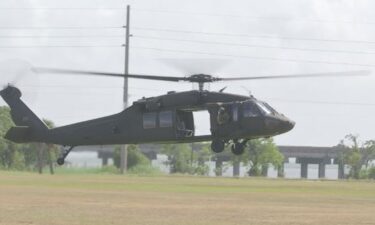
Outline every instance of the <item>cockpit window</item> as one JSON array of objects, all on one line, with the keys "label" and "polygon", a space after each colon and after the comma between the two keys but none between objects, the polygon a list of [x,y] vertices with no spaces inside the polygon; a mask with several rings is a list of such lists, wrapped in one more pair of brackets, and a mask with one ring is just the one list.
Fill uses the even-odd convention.
[{"label": "cockpit window", "polygon": [[278,114],[278,112],[272,107],[268,104],[269,103],[264,102],[263,103],[267,108],[271,110],[273,114]]},{"label": "cockpit window", "polygon": [[257,102],[257,104],[262,112],[265,114],[272,114],[274,113],[272,109],[272,108],[267,107],[267,105],[266,105],[262,102]]},{"label": "cockpit window", "polygon": [[262,112],[266,114],[271,114],[271,112],[263,103],[259,102],[257,102],[257,104]]},{"label": "cockpit window", "polygon": [[257,108],[255,104],[251,102],[244,102],[243,105],[243,116],[246,117],[254,117],[258,116],[258,112]]}]

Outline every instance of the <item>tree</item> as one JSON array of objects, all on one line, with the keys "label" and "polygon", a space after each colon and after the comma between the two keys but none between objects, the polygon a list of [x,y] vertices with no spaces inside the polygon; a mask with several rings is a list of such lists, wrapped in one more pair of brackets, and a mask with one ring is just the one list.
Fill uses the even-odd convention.
[{"label": "tree", "polygon": [[3,138],[10,127],[14,126],[10,116],[10,108],[5,106],[1,106],[3,107],[0,107],[0,159],[1,167],[2,167],[6,169],[11,169],[14,167],[20,168],[22,166],[18,164],[23,162],[22,155],[18,153],[18,146],[14,143],[7,140]]},{"label": "tree", "polygon": [[371,167],[368,171],[368,178],[371,179],[375,179],[375,167]]},{"label": "tree", "polygon": [[248,173],[250,176],[254,176],[265,175],[263,171],[267,169],[269,164],[272,164],[275,168],[279,168],[283,164],[284,157],[279,151],[277,147],[273,142],[273,139],[269,138],[270,139],[259,139],[255,141],[250,142],[249,147],[249,159],[251,167]]},{"label": "tree", "polygon": [[213,154],[210,148],[210,143],[206,143],[200,144],[190,143],[192,144],[166,144],[162,145],[162,149],[161,153],[162,153],[168,156],[168,160],[167,165],[171,166],[170,167],[170,173],[184,173],[200,175],[209,175],[209,166],[205,164],[208,160],[209,161]]},{"label": "tree", "polygon": [[[130,169],[138,165],[150,165],[150,160],[139,150],[138,145],[128,145],[127,148],[128,152],[127,163],[128,169]],[[120,158],[121,160],[120,153],[120,146],[117,146],[114,152],[114,165],[118,168],[120,168]]]},{"label": "tree", "polygon": [[362,165],[362,158],[358,142],[358,136],[356,135],[350,134],[345,136],[345,139],[350,142],[349,146],[344,144],[345,141],[343,139],[342,143],[343,143],[345,147],[344,156],[344,163],[349,165],[350,167],[350,171],[349,176],[356,179],[359,179],[360,172]]},{"label": "tree", "polygon": [[370,166],[370,162],[374,160],[375,160],[375,140],[369,140],[364,143],[363,148],[362,161],[366,168],[368,168]]},{"label": "tree", "polygon": [[206,175],[206,177],[209,173],[209,166],[204,163],[210,160],[213,155],[213,153],[211,150],[211,144],[209,143],[203,143],[198,151],[194,152],[195,156],[194,158],[193,156],[193,160],[196,160],[196,163],[192,162],[194,163],[191,165],[195,166],[194,170],[194,174],[201,175]]},{"label": "tree", "polygon": [[164,144],[162,147],[162,153],[167,155],[169,159],[167,163],[170,167],[170,172],[173,173],[187,173],[192,174],[194,169],[193,170],[194,154],[193,157],[193,161],[192,158],[192,152],[191,148],[192,147],[187,144]]},{"label": "tree", "polygon": [[282,165],[284,160],[284,156],[280,153],[277,147],[274,143],[272,138],[266,139],[257,139],[248,141],[246,146],[246,150],[243,155],[239,156],[232,156],[232,162],[242,162],[246,165],[251,166],[248,172],[249,176],[258,176],[265,175],[266,170],[271,163],[275,168],[280,168]]},{"label": "tree", "polygon": [[[45,151],[45,145],[33,143],[16,144],[3,138],[10,127],[14,126],[13,122],[10,115],[10,108],[3,105],[0,109],[0,168],[6,169],[27,170],[33,170],[37,165],[38,161],[40,165],[44,165],[47,160],[50,164],[51,172],[53,171],[52,162],[56,159],[58,152],[58,148],[54,145],[49,145],[48,147],[49,151]],[[52,121],[44,120],[47,125],[51,128],[54,126]],[[40,171],[43,168],[39,168]]]},{"label": "tree", "polygon": [[367,170],[370,162],[375,159],[375,140],[366,141],[364,144],[360,144],[359,140],[358,135],[349,134],[345,136],[344,140],[340,142],[339,146],[342,146],[342,155],[344,163],[350,166],[349,177],[356,179],[360,179],[360,173],[364,165]]}]

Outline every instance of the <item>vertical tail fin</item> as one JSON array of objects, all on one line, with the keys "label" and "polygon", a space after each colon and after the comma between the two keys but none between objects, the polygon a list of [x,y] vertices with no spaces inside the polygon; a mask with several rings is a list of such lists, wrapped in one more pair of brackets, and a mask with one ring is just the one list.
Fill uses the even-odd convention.
[{"label": "vertical tail fin", "polygon": [[[24,127],[19,130],[23,132],[14,132],[18,129],[11,129],[5,137],[11,140],[19,140],[15,142],[21,142],[22,138],[23,137],[29,141],[32,135],[33,137],[37,133],[43,132],[48,130],[48,128],[44,122],[40,119],[28,108],[24,102],[20,99],[22,95],[20,90],[18,88],[11,86],[7,86],[6,88],[0,91],[1,96],[9,106],[11,109],[11,116],[13,121],[17,127]],[[27,128],[28,132],[24,133]],[[30,136],[27,139],[26,136]]]}]

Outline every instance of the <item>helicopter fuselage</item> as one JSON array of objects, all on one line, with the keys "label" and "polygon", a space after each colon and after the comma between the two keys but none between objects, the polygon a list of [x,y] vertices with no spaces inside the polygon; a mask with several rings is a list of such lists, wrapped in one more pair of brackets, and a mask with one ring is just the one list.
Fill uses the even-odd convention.
[{"label": "helicopter fuselage", "polygon": [[[176,143],[210,141],[216,139],[226,140],[239,139],[252,139],[262,137],[269,137],[286,132],[293,128],[294,123],[271,108],[267,109],[268,105],[251,97],[218,92],[198,91],[189,91],[185,92],[170,92],[165,95],[149,98],[144,98],[134,102],[132,106],[117,114],[106,117],[51,129],[40,141],[69,146],[90,145],[128,144],[149,143]],[[195,135],[195,128],[193,112],[207,110],[210,116],[210,135]]]},{"label": "helicopter fuselage", "polygon": [[[15,87],[9,86],[0,92],[0,94],[10,107],[12,119],[16,126],[10,128],[4,138],[19,143],[40,142],[70,146],[69,150],[64,150],[57,162],[61,166],[73,147],[87,145],[105,145],[151,143],[178,143],[212,141],[211,147],[214,152],[222,152],[226,143],[232,142],[232,152],[238,155],[243,153],[247,141],[254,138],[269,137],[287,132],[294,127],[294,122],[279,113],[266,103],[251,96],[250,97],[219,92],[200,91],[170,92],[168,94],[149,98],[143,98],[134,102],[132,106],[119,113],[105,117],[50,129],[26,105],[21,99],[21,91]],[[196,135],[193,112],[204,110],[209,113],[210,135]]]}]

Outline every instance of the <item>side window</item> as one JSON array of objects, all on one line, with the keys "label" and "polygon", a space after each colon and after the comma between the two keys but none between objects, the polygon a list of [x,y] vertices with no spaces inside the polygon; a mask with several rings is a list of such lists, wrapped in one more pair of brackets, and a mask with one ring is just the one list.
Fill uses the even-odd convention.
[{"label": "side window", "polygon": [[254,117],[258,116],[258,113],[256,108],[254,104],[250,102],[244,102],[243,105],[243,116],[246,117]]},{"label": "side window", "polygon": [[238,121],[238,106],[237,104],[233,104],[232,107],[232,119],[234,122]]},{"label": "side window", "polygon": [[143,127],[144,129],[148,129],[155,128],[156,126],[156,115],[158,114],[154,113],[144,113],[143,116]]},{"label": "side window", "polygon": [[159,126],[162,127],[172,127],[173,125],[173,118],[172,111],[163,111],[159,113]]}]

